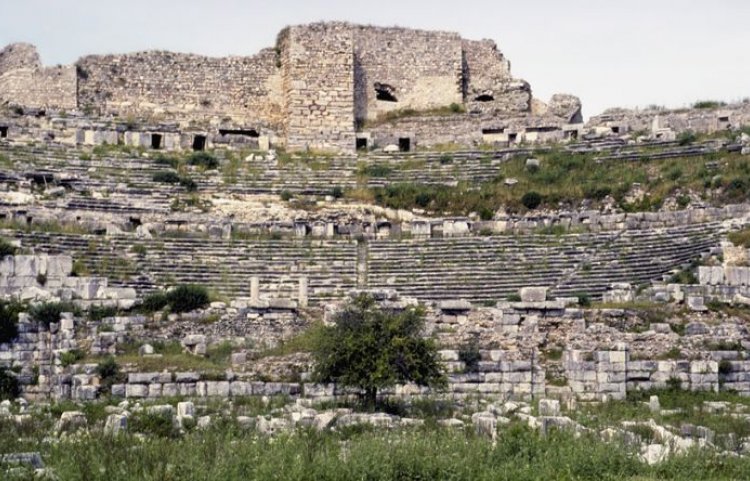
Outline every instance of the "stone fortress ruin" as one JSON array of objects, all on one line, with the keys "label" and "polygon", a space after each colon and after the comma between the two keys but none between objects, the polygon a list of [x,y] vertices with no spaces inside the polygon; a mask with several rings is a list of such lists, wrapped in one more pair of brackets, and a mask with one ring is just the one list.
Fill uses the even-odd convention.
[{"label": "stone fortress ruin", "polygon": [[[556,95],[548,105],[532,97],[530,84],[511,75],[510,63],[491,40],[467,41],[455,33],[361,26],[339,23],[322,23],[285,28],[279,35],[275,46],[250,57],[213,58],[159,51],[119,55],[90,55],[69,66],[43,67],[34,46],[14,43],[0,52],[0,100],[23,109],[42,111],[81,111],[98,117],[126,119],[130,117],[152,119],[160,124],[175,124],[171,132],[159,129],[125,139],[121,133],[80,134],[72,141],[144,143],[171,148],[204,146],[209,136],[246,136],[292,150],[327,149],[348,152],[377,145],[397,144],[403,150],[446,142],[457,137],[470,143],[486,138],[509,141],[555,139],[576,132],[582,122],[580,101],[569,95]],[[442,110],[458,115],[432,117],[421,122],[380,122],[390,114],[411,111],[410,117]]]},{"label": "stone fortress ruin", "polygon": [[[532,96],[530,84],[511,75],[510,63],[491,40],[469,41],[454,33],[325,23],[284,28],[275,45],[251,57],[214,58],[165,52],[85,56],[71,66],[44,67],[34,46],[14,43],[0,52],[0,237],[14,247],[0,262],[0,296],[32,306],[61,303],[72,310],[45,324],[25,311],[18,316],[16,337],[0,344],[0,369],[12,371],[27,399],[91,401],[111,397],[136,402],[179,396],[192,399],[282,395],[320,400],[351,391],[309,382],[309,353],[268,354],[332,313],[355,293],[370,292],[382,306],[397,310],[418,304],[426,307],[427,334],[436,338],[450,381],[445,395],[458,399],[483,396],[527,402],[547,396],[567,404],[624,398],[630,392],[678,384],[685,389],[750,394],[750,332],[745,311],[750,305],[750,242],[741,240],[750,222],[750,102],[685,109],[609,110],[584,122],[578,98],[560,93],[545,104]],[[210,287],[213,302],[186,313],[139,310],[148,296],[190,283]],[[214,348],[229,345],[231,354],[208,370],[188,368],[173,359],[207,360]],[[127,355],[119,379],[105,379],[97,370],[98,360]],[[416,386],[400,386],[384,394],[401,398],[426,394]],[[562,423],[558,403],[550,411],[538,425]],[[181,351],[154,370],[166,347]],[[463,354],[472,342],[478,351],[472,365]],[[459,200],[441,203],[441,195],[455,191]],[[582,178],[558,186],[571,170]],[[497,411],[482,418],[495,427]],[[475,205],[459,203],[479,192]]]}]

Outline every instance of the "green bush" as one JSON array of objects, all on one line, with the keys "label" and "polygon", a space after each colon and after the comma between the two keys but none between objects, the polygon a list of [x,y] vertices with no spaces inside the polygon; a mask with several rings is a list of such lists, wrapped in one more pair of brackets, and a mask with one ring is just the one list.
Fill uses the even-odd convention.
[{"label": "green bush", "polygon": [[169,302],[165,293],[160,291],[156,291],[158,292],[153,292],[145,296],[141,304],[141,309],[148,313],[152,313],[160,310],[167,306]]},{"label": "green bush", "polygon": [[210,300],[208,291],[205,287],[197,285],[188,284],[179,286],[169,290],[166,294],[166,298],[172,312],[179,313],[192,311],[204,307],[209,304]]},{"label": "green bush", "polygon": [[176,184],[180,182],[180,175],[173,171],[161,171],[153,174],[152,179],[155,182],[170,184]]},{"label": "green bush", "polygon": [[198,186],[197,184],[192,178],[185,176],[186,177],[181,177],[179,180],[179,184],[183,187],[189,192],[193,192],[197,190]]},{"label": "green bush", "polygon": [[469,373],[478,372],[479,368],[479,363],[481,359],[481,355],[477,339],[474,338],[460,347],[458,353],[459,360],[465,364],[465,372]]},{"label": "green bush", "polygon": [[0,300],[0,344],[10,342],[17,337],[18,333],[17,322],[18,324],[18,316],[25,308],[24,304],[17,301],[6,301]]},{"label": "green bush", "polygon": [[48,326],[52,323],[57,323],[60,319],[60,315],[65,312],[78,313],[78,308],[70,302],[46,302],[44,303],[34,305],[30,308],[29,313],[32,319],[45,325]]},{"label": "green bush", "polygon": [[590,296],[587,294],[580,294],[577,296],[578,304],[579,306],[584,307],[590,307],[592,302]]},{"label": "green bush", "polygon": [[66,367],[72,365],[85,358],[85,354],[81,351],[77,349],[75,349],[62,353],[60,356],[61,366]]},{"label": "green bush", "polygon": [[188,158],[188,163],[191,165],[198,166],[202,167],[206,169],[215,169],[219,167],[219,163],[215,156],[205,151],[192,153]]},{"label": "green bush", "polygon": [[171,414],[167,413],[150,413],[144,412],[131,417],[129,421],[129,430],[140,433],[159,438],[167,438],[174,439],[180,436],[179,429],[174,423]]},{"label": "green bush", "polygon": [[694,103],[692,108],[699,109],[714,109],[726,106],[726,103],[722,101],[710,100],[702,100]]},{"label": "green bush", "polygon": [[5,400],[13,400],[19,397],[20,393],[20,389],[18,381],[14,374],[4,368],[0,367],[0,401]]},{"label": "green bush", "polygon": [[541,205],[542,201],[542,197],[538,192],[531,191],[523,195],[521,199],[521,203],[527,208],[531,210],[535,209]]},{"label": "green bush", "polygon": [[88,319],[92,321],[100,321],[105,318],[117,316],[118,311],[117,307],[113,306],[103,306],[93,305],[88,308],[87,315]]},{"label": "green bush", "polygon": [[103,384],[110,385],[116,381],[120,372],[119,366],[114,357],[108,356],[97,364],[95,370],[96,374],[100,377]]},{"label": "green bush", "polygon": [[688,130],[679,134],[677,137],[677,141],[680,146],[685,146],[689,145],[693,143],[697,140],[697,135],[693,132]]},{"label": "green bush", "polygon": [[286,202],[287,201],[291,200],[294,197],[292,193],[291,192],[287,190],[283,190],[280,194],[280,196],[281,200]]},{"label": "green bush", "polygon": [[393,169],[387,165],[381,164],[368,164],[360,169],[360,174],[368,177],[383,178],[389,176],[393,171]]},{"label": "green bush", "polygon": [[591,188],[585,191],[584,196],[589,199],[592,199],[601,201],[612,193],[611,187],[594,187],[596,188]]},{"label": "green bush", "polygon": [[743,230],[732,232],[727,235],[729,241],[736,246],[740,247],[750,248],[750,229],[743,229]]},{"label": "green bush", "polygon": [[343,197],[344,193],[343,188],[340,186],[334,186],[331,192],[331,196],[335,199],[338,199]]},{"label": "green bush", "polygon": [[724,186],[723,195],[724,199],[728,201],[741,201],[747,198],[750,186],[748,185],[748,181],[740,177],[736,177],[729,181],[725,187]]},{"label": "green bush", "polygon": [[5,239],[0,238],[0,259],[1,259],[7,256],[12,256],[16,254],[17,250],[16,246],[15,246]]}]

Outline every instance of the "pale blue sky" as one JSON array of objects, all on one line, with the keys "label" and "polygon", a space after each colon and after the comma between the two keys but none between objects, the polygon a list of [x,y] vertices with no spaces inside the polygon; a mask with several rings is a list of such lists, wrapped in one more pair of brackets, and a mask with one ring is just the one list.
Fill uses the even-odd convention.
[{"label": "pale blue sky", "polygon": [[493,38],[512,63],[514,75],[530,81],[535,96],[545,101],[555,92],[569,92],[582,97],[586,117],[609,107],[657,104],[680,107],[699,99],[739,100],[750,95],[750,0],[517,0],[465,0],[442,2],[435,0],[375,0],[363,1],[277,0],[253,1],[229,0],[0,0],[0,45],[22,40],[38,45],[44,64],[72,63],[82,55],[94,53],[121,53],[154,48],[211,55],[249,55],[274,44],[276,33],[286,25],[323,20],[344,20],[359,23],[456,31],[470,39]]}]

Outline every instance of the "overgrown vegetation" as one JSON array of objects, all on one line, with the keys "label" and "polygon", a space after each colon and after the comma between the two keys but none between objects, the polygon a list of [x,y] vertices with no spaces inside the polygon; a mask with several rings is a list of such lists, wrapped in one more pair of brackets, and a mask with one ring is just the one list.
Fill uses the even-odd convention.
[{"label": "overgrown vegetation", "polygon": [[203,286],[192,284],[187,284],[175,287],[167,291],[156,291],[145,296],[141,304],[141,309],[148,313],[152,313],[168,307],[171,312],[178,313],[182,313],[191,311],[202,308],[209,304],[210,298],[208,290]]},{"label": "overgrown vegetation", "polygon": [[[696,193],[706,202],[716,205],[750,200],[750,161],[745,157],[735,154],[709,154],[699,157],[656,160],[610,161],[598,162],[594,154],[569,153],[560,149],[533,155],[542,160],[540,169],[532,172],[525,169],[525,157],[517,157],[501,164],[496,178],[482,183],[459,181],[455,186],[426,184],[407,182],[394,182],[382,187],[352,189],[346,193],[347,197],[357,200],[369,199],[382,206],[399,209],[423,209],[441,214],[466,215],[471,213],[494,212],[503,207],[511,213],[534,208],[562,208],[579,206],[586,199],[592,207],[611,198],[618,207],[627,212],[652,211],[661,208],[667,198],[674,197],[679,208],[687,207],[690,199],[687,193]],[[399,165],[363,165],[357,170],[361,178],[388,179],[397,169],[406,168]],[[632,195],[635,184],[646,193],[641,197]],[[707,163],[720,163],[721,175]],[[505,184],[505,180],[512,178],[517,182],[511,186]]]},{"label": "overgrown vegetation", "polygon": [[604,443],[591,434],[577,435],[556,429],[544,435],[522,424],[514,424],[503,429],[495,444],[468,431],[431,428],[399,430],[386,432],[367,429],[352,429],[337,433],[302,430],[270,438],[242,429],[234,422],[221,419],[207,430],[192,430],[186,435],[175,439],[173,426],[164,416],[140,414],[132,417],[131,430],[150,434],[144,437],[129,433],[113,438],[98,433],[64,438],[55,443],[43,442],[45,429],[38,425],[21,425],[9,420],[0,420],[0,452],[40,451],[45,462],[58,478],[68,481],[244,480],[258,479],[342,481],[356,479],[375,481],[438,480],[466,481],[483,480],[631,481],[668,480],[748,479],[750,464],[746,458],[714,455],[708,451],[693,451],[673,457],[656,466],[648,466],[637,459],[631,447],[615,443]]},{"label": "overgrown vegetation", "polygon": [[453,103],[446,106],[430,109],[418,110],[409,108],[393,110],[379,114],[376,120],[365,122],[364,127],[370,127],[379,125],[390,122],[396,121],[404,118],[432,116],[447,116],[465,113],[467,109],[461,104]]},{"label": "overgrown vegetation", "polygon": [[18,381],[15,375],[4,367],[0,367],[0,401],[5,400],[15,400],[20,394],[20,389]]},{"label": "overgrown vegetation", "polygon": [[18,333],[18,326],[17,328],[19,314],[25,310],[26,306],[18,301],[14,300],[7,301],[5,300],[0,300],[0,344],[8,343],[17,337]]},{"label": "overgrown vegetation", "polygon": [[43,302],[45,303],[34,304],[29,310],[29,314],[34,321],[39,322],[48,327],[50,324],[59,322],[61,314],[67,312],[75,314],[80,314],[80,309],[72,303],[68,302]]},{"label": "overgrown vegetation", "polygon": [[750,248],[750,228],[746,228],[739,231],[735,231],[728,234],[728,240],[733,244],[739,247]]},{"label": "overgrown vegetation", "polygon": [[376,402],[378,390],[401,383],[412,382],[421,385],[436,387],[444,386],[446,381],[434,341],[421,337],[424,321],[422,310],[411,308],[398,312],[379,308],[371,296],[361,294],[336,314],[333,326],[325,328],[313,353],[315,360],[315,376],[319,382],[332,382],[361,389],[366,403],[373,406]]},{"label": "overgrown vegetation", "polygon": [[0,260],[5,257],[15,255],[17,251],[17,247],[12,244],[4,238],[0,238]]}]

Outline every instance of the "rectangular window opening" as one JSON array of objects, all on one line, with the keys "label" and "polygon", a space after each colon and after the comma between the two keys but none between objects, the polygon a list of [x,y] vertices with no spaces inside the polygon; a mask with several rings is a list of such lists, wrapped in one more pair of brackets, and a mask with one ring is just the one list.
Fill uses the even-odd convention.
[{"label": "rectangular window opening", "polygon": [[409,152],[411,149],[411,139],[407,137],[408,138],[399,138],[398,144],[399,146],[399,151],[404,152]]},{"label": "rectangular window opening", "polygon": [[207,139],[205,135],[194,135],[193,140],[192,147],[193,151],[204,151],[206,146],[206,141]]},{"label": "rectangular window opening", "polygon": [[157,150],[162,148],[162,144],[163,136],[160,134],[152,134],[151,139],[151,148]]}]

